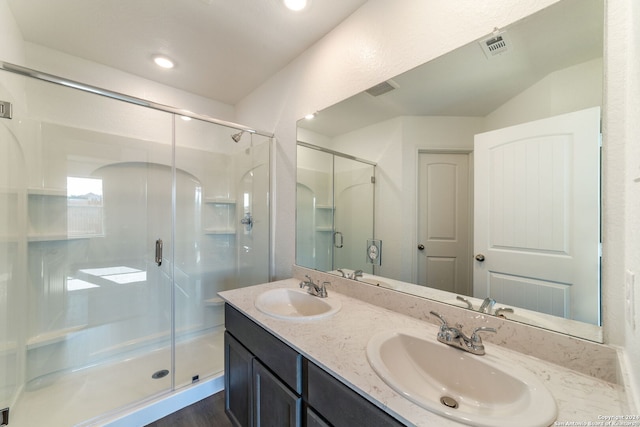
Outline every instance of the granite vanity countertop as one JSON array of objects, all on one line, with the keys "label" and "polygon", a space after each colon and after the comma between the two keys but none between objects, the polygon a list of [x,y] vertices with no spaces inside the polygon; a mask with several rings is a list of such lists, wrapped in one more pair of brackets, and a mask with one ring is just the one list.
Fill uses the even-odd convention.
[{"label": "granite vanity countertop", "polygon": [[[329,297],[341,299],[342,309],[332,317],[311,321],[278,320],[255,309],[254,300],[259,294],[274,288],[299,288],[299,280],[289,279],[219,293],[220,297],[307,358],[331,373],[364,397],[406,424],[418,426],[458,426],[462,424],[430,412],[414,404],[394,391],[375,373],[367,361],[366,346],[371,337],[379,332],[420,328],[435,337],[438,329],[436,325],[418,320],[344,295],[329,289]],[[555,425],[607,425],[604,417],[630,415],[629,408],[623,387],[486,342],[486,351],[505,358],[531,371],[545,384],[556,400],[558,408],[558,416]]]}]

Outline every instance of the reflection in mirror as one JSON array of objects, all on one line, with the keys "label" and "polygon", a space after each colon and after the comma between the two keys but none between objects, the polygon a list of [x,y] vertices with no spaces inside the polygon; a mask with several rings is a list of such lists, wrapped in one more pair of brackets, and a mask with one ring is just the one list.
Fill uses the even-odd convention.
[{"label": "reflection in mirror", "polygon": [[[597,341],[602,341],[600,309],[600,167],[599,128],[603,81],[602,61],[604,8],[602,0],[563,0],[505,28],[496,29],[487,36],[319,112],[313,120],[298,121],[298,141],[375,162],[374,232],[359,239],[379,239],[385,247],[381,265],[366,264],[367,242],[357,243],[356,254],[349,261],[338,259],[323,250],[327,263],[317,264],[318,248],[300,241],[311,235],[309,214],[318,218],[318,211],[298,205],[297,265],[348,275],[363,268],[361,280],[513,320]],[[344,234],[362,219],[363,209],[357,205],[349,224],[338,230]],[[305,173],[304,156],[298,151],[299,189]]]},{"label": "reflection in mirror", "polygon": [[299,144],[297,148],[297,194],[296,259],[299,264],[322,271],[336,271],[347,265],[355,271],[373,273],[372,260],[363,256],[366,242],[373,237],[373,229],[375,165],[363,160],[307,144]]}]

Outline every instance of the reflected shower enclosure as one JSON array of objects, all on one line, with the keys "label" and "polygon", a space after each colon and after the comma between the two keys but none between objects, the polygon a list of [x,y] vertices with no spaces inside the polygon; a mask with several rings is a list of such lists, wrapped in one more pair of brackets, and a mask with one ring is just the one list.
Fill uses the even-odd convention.
[{"label": "reflected shower enclosure", "polygon": [[[269,281],[270,137],[247,131],[235,143],[232,137],[240,129],[198,116],[188,119],[179,115],[3,71],[0,75],[0,100],[13,103],[13,119],[0,119],[0,408],[11,408],[11,426],[70,425],[99,420],[204,379],[222,375],[224,314],[217,292]],[[252,220],[250,229],[242,222],[249,216]]]},{"label": "reflected shower enclosure", "polygon": [[373,274],[374,265],[367,255],[367,241],[374,238],[374,203],[375,165],[369,162],[319,148],[309,144],[298,142],[297,151],[296,259],[296,264],[323,271],[329,271],[346,268]]}]

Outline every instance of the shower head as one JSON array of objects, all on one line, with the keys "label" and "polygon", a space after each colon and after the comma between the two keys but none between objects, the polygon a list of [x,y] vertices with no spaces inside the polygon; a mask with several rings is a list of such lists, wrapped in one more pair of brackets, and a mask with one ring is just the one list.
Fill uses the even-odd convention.
[{"label": "shower head", "polygon": [[242,137],[245,131],[243,130],[235,134],[232,134],[231,137],[232,138],[234,142],[238,143]]}]

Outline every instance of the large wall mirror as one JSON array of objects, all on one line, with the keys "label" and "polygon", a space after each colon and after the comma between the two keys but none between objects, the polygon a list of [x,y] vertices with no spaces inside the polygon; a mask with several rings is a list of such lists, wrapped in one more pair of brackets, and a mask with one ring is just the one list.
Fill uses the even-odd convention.
[{"label": "large wall mirror", "polygon": [[[602,342],[600,284],[601,241],[600,194],[600,122],[603,93],[604,0],[563,0],[509,26],[491,31],[487,36],[365,91],[298,122],[298,195],[296,264],[318,269],[513,320],[596,341]],[[350,245],[349,256],[339,256],[339,245]]]}]

